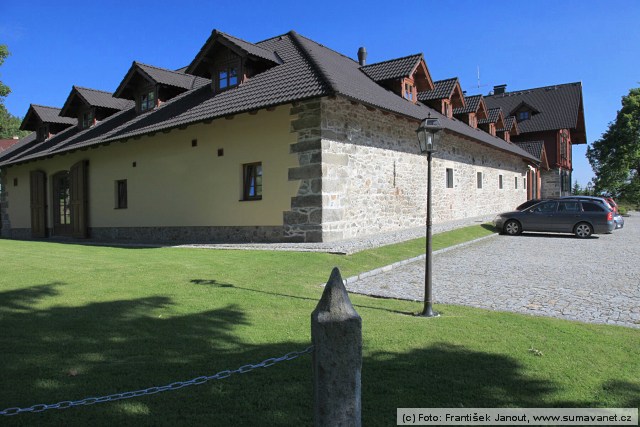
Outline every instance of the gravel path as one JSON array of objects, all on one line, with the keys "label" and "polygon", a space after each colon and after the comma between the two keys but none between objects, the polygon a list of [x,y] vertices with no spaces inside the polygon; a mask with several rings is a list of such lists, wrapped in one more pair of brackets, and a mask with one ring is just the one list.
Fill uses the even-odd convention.
[{"label": "gravel path", "polygon": [[[640,213],[634,212],[632,216],[625,218],[625,227],[608,235],[600,235],[584,240],[568,235],[527,233],[517,237],[497,236],[447,251],[434,253],[433,262],[433,294],[435,303],[463,305],[503,311],[508,311],[596,323],[604,323],[640,328]],[[424,293],[424,260],[419,260],[390,268],[380,269],[373,274],[347,279],[347,287],[350,292],[387,297],[422,301]]]}]

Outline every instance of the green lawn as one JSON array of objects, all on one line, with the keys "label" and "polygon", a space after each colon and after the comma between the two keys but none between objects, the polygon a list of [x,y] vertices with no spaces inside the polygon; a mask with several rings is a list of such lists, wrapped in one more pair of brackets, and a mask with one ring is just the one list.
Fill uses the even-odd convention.
[{"label": "green lawn", "polygon": [[[346,277],[424,253],[424,238],[414,241],[348,256],[312,253],[202,250],[175,248],[134,249],[0,240],[0,362],[1,370],[0,409],[94,397],[167,384],[238,367],[306,348],[310,342],[310,316],[334,265]],[[422,304],[352,295],[352,300],[363,321],[363,426],[395,425],[397,407],[640,407],[640,329],[593,325],[446,305],[435,306],[443,317],[430,320],[409,315],[420,310]],[[307,355],[267,368],[194,387],[123,401],[0,418],[5,425],[139,425],[311,425],[312,411],[311,356]],[[492,233],[488,226],[478,226],[434,236],[434,249]]]}]

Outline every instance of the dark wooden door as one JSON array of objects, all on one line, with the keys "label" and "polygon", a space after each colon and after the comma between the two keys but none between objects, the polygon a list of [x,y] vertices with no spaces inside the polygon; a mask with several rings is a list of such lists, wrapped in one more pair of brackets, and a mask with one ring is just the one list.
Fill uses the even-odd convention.
[{"label": "dark wooden door", "polygon": [[88,161],[84,160],[73,165],[70,170],[70,199],[71,211],[72,235],[76,238],[88,238]]},{"label": "dark wooden door", "polygon": [[30,197],[31,219],[31,232],[33,238],[42,238],[46,237],[47,233],[46,208],[46,173],[42,171],[31,171],[30,176]]}]

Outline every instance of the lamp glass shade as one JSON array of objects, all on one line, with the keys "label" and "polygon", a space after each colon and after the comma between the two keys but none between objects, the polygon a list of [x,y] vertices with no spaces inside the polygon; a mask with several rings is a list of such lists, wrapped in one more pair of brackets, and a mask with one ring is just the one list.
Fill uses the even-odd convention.
[{"label": "lamp glass shade", "polygon": [[429,117],[423,121],[419,127],[416,131],[419,143],[420,150],[422,153],[435,151],[435,139],[436,135],[442,128],[439,119]]}]

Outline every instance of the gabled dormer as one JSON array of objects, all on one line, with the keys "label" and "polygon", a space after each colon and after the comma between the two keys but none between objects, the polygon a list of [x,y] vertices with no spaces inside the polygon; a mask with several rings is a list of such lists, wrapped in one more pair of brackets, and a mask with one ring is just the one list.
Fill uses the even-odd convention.
[{"label": "gabled dormer", "polygon": [[458,78],[451,78],[434,82],[434,89],[430,91],[420,92],[418,94],[418,100],[435,109],[447,117],[452,118],[454,113],[454,109],[464,108],[465,102],[462,90]]},{"label": "gabled dormer", "polygon": [[368,65],[361,66],[360,69],[377,83],[404,98],[414,103],[418,103],[418,93],[422,92],[426,92],[434,90],[434,84],[422,54],[418,54]]},{"label": "gabled dormer", "polygon": [[511,142],[511,136],[519,135],[519,130],[517,125],[517,121],[515,116],[509,116],[504,119],[504,128],[497,128],[496,131],[497,136],[503,139],[508,142]]},{"label": "gabled dormer", "polygon": [[522,102],[514,108],[509,114],[516,117],[517,122],[521,122],[529,119],[534,115],[540,112],[535,108],[525,102]]},{"label": "gabled dormer", "polygon": [[112,93],[74,86],[73,87],[60,113],[61,117],[77,118],[79,129],[86,129],[92,126],[98,122],[122,110],[133,107],[133,101],[114,97]]},{"label": "gabled dormer", "polygon": [[59,108],[43,106],[31,104],[20,126],[20,130],[24,130],[36,132],[36,141],[41,142],[47,140],[53,135],[58,133],[69,127],[77,124],[77,120],[72,118],[62,117],[59,114],[61,110]]},{"label": "gabled dormer", "polygon": [[183,72],[170,70],[156,67],[140,63],[134,61],[131,67],[113,95],[114,97],[134,101],[137,113],[144,113],[154,109],[163,103],[187,91],[209,83],[209,81],[196,76],[187,74]]},{"label": "gabled dormer", "polygon": [[458,108],[454,108],[453,112],[453,116],[474,128],[478,128],[478,121],[488,118],[488,110],[482,95],[476,95],[474,96],[465,96],[464,99],[465,103],[464,107]]},{"label": "gabled dormer", "polygon": [[486,119],[478,120],[478,127],[485,131],[493,136],[496,136],[496,130],[500,128],[504,128],[504,116],[502,112],[501,108],[494,108],[489,110],[488,111],[488,116]]},{"label": "gabled dormer", "polygon": [[184,72],[210,80],[214,92],[221,92],[238,86],[255,75],[263,72],[275,66],[283,63],[280,57],[274,52],[224,33],[214,30],[209,38],[191,63]]}]

